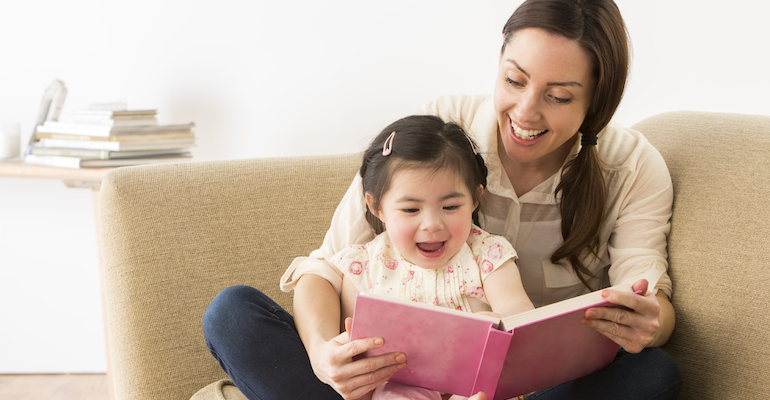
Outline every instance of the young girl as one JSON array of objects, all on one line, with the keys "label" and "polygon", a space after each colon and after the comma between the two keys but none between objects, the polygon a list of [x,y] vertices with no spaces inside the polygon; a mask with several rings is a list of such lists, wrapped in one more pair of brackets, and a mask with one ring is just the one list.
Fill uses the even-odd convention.
[{"label": "young girl", "polygon": [[[516,252],[505,238],[487,233],[477,226],[479,202],[486,184],[487,169],[473,142],[458,125],[444,122],[436,116],[410,116],[391,124],[373,140],[365,155],[360,171],[367,206],[366,219],[379,236],[367,244],[350,246],[336,254],[330,261],[344,274],[341,297],[343,317],[352,316],[356,295],[361,292],[370,292],[472,312],[485,312],[503,316],[532,309],[533,305],[523,289],[516,261]],[[373,392],[373,399],[441,399],[439,392],[386,383]]]}]

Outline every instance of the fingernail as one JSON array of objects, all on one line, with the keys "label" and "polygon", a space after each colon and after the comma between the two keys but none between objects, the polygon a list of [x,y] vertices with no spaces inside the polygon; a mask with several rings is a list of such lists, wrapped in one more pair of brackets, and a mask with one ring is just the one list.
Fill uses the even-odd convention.
[{"label": "fingernail", "polygon": [[383,339],[379,338],[375,338],[374,340],[374,344],[377,346],[381,346],[383,343]]},{"label": "fingernail", "polygon": [[609,297],[610,294],[608,290],[603,290],[601,294],[602,297],[605,298]]},{"label": "fingernail", "polygon": [[406,358],[404,354],[398,354],[395,359],[396,362],[402,363],[406,361]]}]

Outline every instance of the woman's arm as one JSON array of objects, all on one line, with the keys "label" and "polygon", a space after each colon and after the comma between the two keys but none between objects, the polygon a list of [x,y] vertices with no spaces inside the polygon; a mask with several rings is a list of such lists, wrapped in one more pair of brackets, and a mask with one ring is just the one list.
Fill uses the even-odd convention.
[{"label": "woman's arm", "polygon": [[405,366],[405,355],[401,353],[393,353],[352,361],[354,356],[363,352],[381,347],[384,343],[382,338],[359,339],[351,342],[347,330],[340,334],[340,296],[328,281],[316,275],[308,274],[301,277],[296,284],[294,298],[294,312],[295,324],[308,354],[314,372],[321,381],[331,386],[345,399],[356,399],[375,389],[379,385],[383,383],[394,373]]}]

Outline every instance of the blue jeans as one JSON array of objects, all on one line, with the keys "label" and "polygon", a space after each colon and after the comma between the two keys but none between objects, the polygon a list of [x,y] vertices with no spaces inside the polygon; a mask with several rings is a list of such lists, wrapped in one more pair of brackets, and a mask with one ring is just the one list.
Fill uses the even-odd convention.
[{"label": "blue jeans", "polygon": [[[224,290],[215,297],[204,314],[203,326],[207,347],[234,383],[247,398],[254,400],[295,399],[340,400],[340,396],[329,386],[319,381],[313,372],[307,354],[294,325],[293,317],[272,300],[256,289],[245,286],[234,286]],[[603,369],[580,379],[536,392],[527,398],[533,400],[570,399],[622,399],[626,400],[647,399],[651,400],[676,399],[681,388],[682,380],[679,370],[672,358],[660,348],[649,348],[636,355],[620,350],[615,361]]]}]

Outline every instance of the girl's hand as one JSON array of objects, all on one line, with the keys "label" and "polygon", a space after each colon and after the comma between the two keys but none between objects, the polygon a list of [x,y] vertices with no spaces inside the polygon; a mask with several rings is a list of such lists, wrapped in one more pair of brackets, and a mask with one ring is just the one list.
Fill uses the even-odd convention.
[{"label": "girl's hand", "polygon": [[364,396],[389,379],[396,372],[406,366],[406,356],[402,353],[391,353],[353,361],[353,357],[366,351],[381,347],[384,343],[383,339],[377,338],[359,339],[351,342],[349,335],[352,319],[348,317],[345,321],[345,331],[325,344],[317,347],[313,354],[309,353],[314,372],[321,381],[329,385],[345,399],[357,399]]},{"label": "girl's hand", "polygon": [[[601,296],[609,302],[627,307],[627,309],[608,307],[591,308],[586,310],[585,317],[580,321],[585,325],[591,327],[614,341],[630,353],[637,353],[648,347],[658,346],[665,342],[673,329],[673,309],[666,295],[660,290],[656,296],[645,296],[632,293],[625,293],[609,289],[604,289]],[[632,287],[634,291],[640,290],[646,294],[648,284],[646,280],[639,280]],[[666,313],[662,313],[662,306]]]}]

